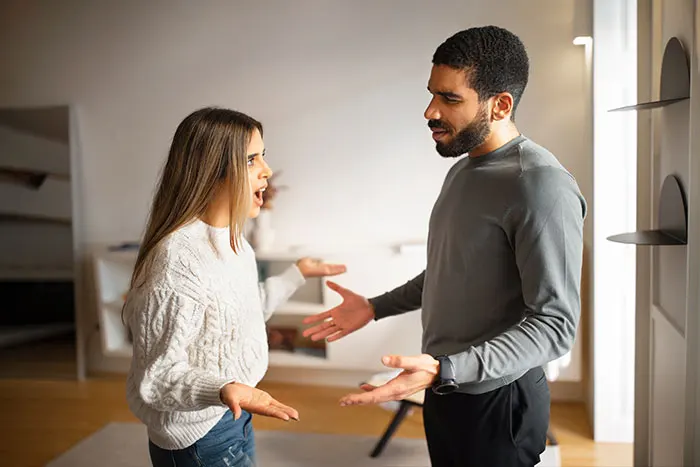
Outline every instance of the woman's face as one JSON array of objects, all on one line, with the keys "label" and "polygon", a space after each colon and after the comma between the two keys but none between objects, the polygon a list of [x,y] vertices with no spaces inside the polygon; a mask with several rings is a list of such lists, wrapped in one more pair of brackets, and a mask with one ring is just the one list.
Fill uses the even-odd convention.
[{"label": "woman's face", "polygon": [[258,216],[263,203],[262,193],[267,186],[267,180],[272,175],[272,171],[264,159],[265,149],[263,140],[259,131],[255,129],[248,147],[247,154],[248,172],[250,185],[252,193],[252,200],[250,210],[248,214],[248,218],[254,218]]}]

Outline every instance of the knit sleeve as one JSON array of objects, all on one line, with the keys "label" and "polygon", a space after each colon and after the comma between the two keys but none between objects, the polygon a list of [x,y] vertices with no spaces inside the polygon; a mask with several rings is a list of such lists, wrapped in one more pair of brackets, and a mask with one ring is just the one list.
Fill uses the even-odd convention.
[{"label": "knit sleeve", "polygon": [[192,280],[161,284],[142,292],[141,308],[132,318],[132,328],[135,332],[133,365],[138,367],[133,369],[136,374],[140,374],[138,389],[141,398],[147,406],[160,411],[195,411],[211,406],[225,406],[220,399],[220,388],[232,381],[191,366],[188,360],[188,348],[195,344],[195,339],[203,325],[205,311],[208,305],[205,292]]},{"label": "knit sleeve", "polygon": [[296,265],[292,265],[279,275],[272,276],[259,283],[260,294],[265,321],[267,321],[278,307],[287,301],[296,290],[305,283],[305,279]]}]

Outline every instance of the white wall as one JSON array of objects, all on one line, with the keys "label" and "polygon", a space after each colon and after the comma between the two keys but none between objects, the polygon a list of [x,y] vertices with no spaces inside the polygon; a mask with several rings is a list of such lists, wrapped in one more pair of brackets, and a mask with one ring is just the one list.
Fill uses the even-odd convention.
[{"label": "white wall", "polygon": [[[32,0],[1,6],[0,55],[4,67],[0,90],[0,105],[74,103],[81,133],[83,230],[88,244],[136,240],[141,234],[156,177],[176,125],[190,110],[210,104],[237,108],[260,118],[266,126],[265,138],[272,167],[285,172],[279,181],[290,187],[277,201],[274,223],[281,246],[311,244],[380,246],[426,238],[428,216],[450,162],[441,159],[435,152],[422,112],[430,99],[426,88],[432,52],[446,37],[465,27],[498,23],[520,35],[529,50],[532,65],[531,80],[517,115],[521,131],[553,151],[578,179],[586,199],[592,199],[592,179],[590,100],[583,49],[572,45],[575,0],[495,0],[484,2],[398,0],[339,2],[308,0],[293,2],[213,1],[192,3],[182,0],[103,2],[66,1],[59,4]],[[591,244],[590,224],[586,225],[586,243]]]}]

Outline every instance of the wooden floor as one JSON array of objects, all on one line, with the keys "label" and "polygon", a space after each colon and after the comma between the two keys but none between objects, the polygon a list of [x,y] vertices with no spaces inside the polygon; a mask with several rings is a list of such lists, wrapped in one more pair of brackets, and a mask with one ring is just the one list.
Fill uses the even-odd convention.
[{"label": "wooden floor", "polygon": [[[39,467],[68,449],[79,441],[111,421],[137,421],[128,410],[124,397],[125,378],[121,376],[102,376],[80,383],[69,378],[74,374],[70,364],[61,363],[72,358],[72,349],[43,349],[39,346],[33,346],[33,351],[39,350],[45,357],[41,363],[27,358],[22,350],[0,350],[0,411],[3,421],[0,425],[0,464],[16,467]],[[322,433],[381,435],[392,414],[378,406],[340,407],[337,400],[348,391],[357,388],[331,388],[262,382],[260,386],[279,400],[296,408],[300,413],[300,421],[290,423],[259,417],[254,420],[255,428]],[[552,428],[560,443],[563,466],[632,466],[632,445],[604,445],[591,442],[590,429],[583,404],[556,404],[552,406]],[[417,410],[400,427],[396,436],[423,438],[421,411]]]}]

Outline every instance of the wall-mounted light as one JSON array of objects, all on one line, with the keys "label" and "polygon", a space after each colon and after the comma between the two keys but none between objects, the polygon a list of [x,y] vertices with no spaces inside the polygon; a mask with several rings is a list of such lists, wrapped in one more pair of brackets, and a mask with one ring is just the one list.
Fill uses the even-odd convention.
[{"label": "wall-mounted light", "polygon": [[593,38],[590,36],[578,36],[573,39],[573,44],[575,45],[584,46],[588,46],[592,45]]}]

